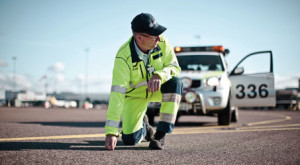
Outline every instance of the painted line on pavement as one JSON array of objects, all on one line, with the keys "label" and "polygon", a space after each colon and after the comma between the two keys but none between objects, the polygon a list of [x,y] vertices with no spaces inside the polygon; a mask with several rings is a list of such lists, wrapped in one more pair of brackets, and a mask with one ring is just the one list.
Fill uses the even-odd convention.
[{"label": "painted line on pavement", "polygon": [[218,126],[202,127],[185,128],[175,128],[173,132],[178,132],[185,131],[183,132],[189,131],[193,131],[200,130],[204,131],[205,130],[230,130],[247,129],[252,129],[269,128],[274,128],[289,127],[293,127],[300,126],[300,124],[286,124],[284,125],[275,125],[263,126],[247,127],[249,126],[245,127],[245,126],[240,127],[236,126],[238,127],[230,126]]},{"label": "painted line on pavement", "polygon": [[231,124],[228,126],[202,126],[188,127],[189,128],[185,127],[183,128],[177,127],[177,129],[175,125],[174,131],[177,130],[175,131],[184,130],[187,131],[185,130],[190,130],[199,129],[197,128],[201,129],[205,129],[205,130],[209,129],[213,129],[218,128],[216,129],[225,128],[234,128],[238,126],[237,124]]},{"label": "painted line on pavement", "polygon": [[[273,131],[295,130],[299,130],[300,128],[281,128],[284,127],[295,127],[300,126],[300,124],[290,124],[286,125],[268,126],[248,127],[226,127],[227,129],[221,129],[225,127],[214,127],[209,129],[207,128],[204,129],[200,127],[195,128],[191,129],[176,129],[172,134],[176,135],[181,134],[193,134],[214,133],[229,133],[236,132],[234,133],[244,132]],[[17,141],[41,140],[62,139],[67,139],[86,138],[105,137],[105,134],[84,134],[80,135],[64,135],[54,136],[36,137],[32,137],[12,138],[4,138],[0,139],[0,142]],[[218,128],[222,128],[220,129],[222,130],[218,129]]]},{"label": "painted line on pavement", "polygon": [[262,128],[273,128],[288,127],[295,127],[300,126],[300,124],[285,124],[281,125],[274,125],[262,126],[248,127],[240,127],[242,128],[246,129],[244,128],[249,129],[254,129],[259,128],[257,129]]},{"label": "painted line on pavement", "polygon": [[[249,123],[243,124],[240,125],[242,126],[255,126],[260,125],[273,123],[286,121],[291,120],[291,117],[289,116],[283,116],[283,119],[277,119],[271,120],[261,121]],[[196,128],[206,129],[219,128],[236,128],[234,127],[239,125],[235,124],[230,124],[230,126],[212,126],[200,127],[184,128],[175,128],[174,131],[177,130],[194,130]]]},{"label": "painted line on pavement", "polygon": [[256,122],[248,123],[248,126],[253,126],[257,125],[268,124],[273,123],[286,121],[291,120],[291,117],[289,116],[285,116],[284,119],[281,119],[269,120]]},{"label": "painted line on pavement", "polygon": [[101,137],[105,137],[105,134],[84,134],[80,135],[65,135],[53,136],[37,137],[29,137],[13,138],[2,138],[1,137],[0,142],[12,141],[16,141],[33,140],[42,140],[59,139],[70,139],[75,138],[73,139],[78,138],[88,138]]},{"label": "painted line on pavement", "polygon": [[177,132],[173,132],[173,134],[196,134],[213,133],[232,133],[249,132],[255,132],[272,131],[279,131],[296,130],[300,130],[300,128],[270,128],[266,129],[253,129],[237,130],[239,129],[235,130],[203,130],[193,131]]}]

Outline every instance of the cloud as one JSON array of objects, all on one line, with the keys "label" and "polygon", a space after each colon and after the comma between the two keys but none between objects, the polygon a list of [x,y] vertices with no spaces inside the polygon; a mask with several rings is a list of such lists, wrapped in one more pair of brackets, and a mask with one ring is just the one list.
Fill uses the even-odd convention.
[{"label": "cloud", "polygon": [[298,83],[300,82],[298,82],[300,78],[300,73],[292,76],[287,77],[289,76],[287,76],[275,75],[275,87],[276,89],[293,88],[297,88],[299,84]]},{"label": "cloud", "polygon": [[7,76],[1,73],[0,74],[0,88],[7,90],[13,90],[15,87],[15,90],[27,90],[31,88],[32,87],[31,83],[26,76],[20,74],[16,74],[14,78],[14,75],[12,74],[8,74]]},{"label": "cloud", "polygon": [[[56,62],[49,66],[44,75],[38,79],[34,79],[24,75],[16,74],[15,80],[15,90],[27,90],[35,92],[42,92],[46,90],[50,93],[55,92],[63,92],[84,93],[87,86],[88,93],[110,93],[112,74],[107,74],[97,75],[89,74],[88,80],[88,84],[86,86],[85,77],[85,73],[79,73],[73,77],[68,76],[65,69],[65,65],[61,62]],[[0,88],[7,90],[14,90],[14,78],[12,73],[7,73],[7,74],[0,72]]]},{"label": "cloud", "polygon": [[50,71],[59,72],[63,72],[65,69],[65,65],[61,62],[57,62],[55,63],[48,68]]},{"label": "cloud", "polygon": [[16,86],[17,87],[23,89],[29,89],[31,87],[31,83],[29,81],[26,76],[18,74],[17,74],[15,78]]},{"label": "cloud", "polygon": [[89,92],[94,93],[109,93],[111,89],[111,87],[112,75],[110,74],[107,74],[103,75],[94,75],[89,78]]},{"label": "cloud", "polygon": [[[56,77],[50,77],[47,81],[48,86],[47,91],[51,93],[51,92],[55,92],[55,91],[59,93],[64,92],[81,93],[85,93],[85,86],[86,88],[85,82],[85,78],[83,74],[79,74],[75,77],[70,79],[68,79],[62,74],[56,74]],[[87,91],[89,93],[109,93],[111,88],[111,78],[107,76],[96,76],[90,75],[88,80]],[[38,87],[39,85],[39,90],[37,91],[44,91],[44,81],[40,81]]]},{"label": "cloud", "polygon": [[[46,90],[50,93],[55,92],[67,92],[80,93],[84,93],[87,86],[88,93],[109,93],[111,88],[111,84],[112,76],[111,74],[101,74],[103,75],[89,73],[88,80],[88,84],[86,85],[85,77],[85,73],[79,73],[73,77],[70,77],[69,73],[66,69],[65,64],[62,62],[58,61],[48,66],[46,71],[44,75],[41,75],[38,79],[34,79],[17,73],[16,78],[15,89],[18,90],[27,90],[37,92],[42,92]],[[0,88],[7,90],[13,90],[13,74],[3,73],[0,72]],[[5,66],[5,62],[0,61],[0,65]]]},{"label": "cloud", "polygon": [[57,73],[55,76],[55,81],[59,83],[63,83],[65,81],[65,77],[64,74],[60,73]]},{"label": "cloud", "polygon": [[0,60],[0,67],[5,67],[9,65],[5,62]]},{"label": "cloud", "polygon": [[85,78],[83,74],[78,74],[76,77],[76,83],[77,81],[80,85],[84,84]]},{"label": "cloud", "polygon": [[6,81],[6,79],[5,75],[0,72],[0,82],[2,82]]},{"label": "cloud", "polygon": [[84,93],[87,86],[88,93],[108,93],[110,92],[111,84],[111,75],[105,74],[107,75],[89,75],[88,79],[88,83],[86,87],[85,80],[85,75],[81,73],[79,74],[78,74],[73,82],[75,82],[74,90],[79,93]]},{"label": "cloud", "polygon": [[[57,62],[48,67],[48,71],[51,71],[46,74],[47,76],[46,82],[48,86],[47,91],[48,92],[60,92],[71,91],[70,88],[72,88],[72,83],[68,82],[65,78],[65,74],[63,73],[65,70],[65,65],[61,62]],[[44,81],[41,83],[45,83],[45,81]]]}]

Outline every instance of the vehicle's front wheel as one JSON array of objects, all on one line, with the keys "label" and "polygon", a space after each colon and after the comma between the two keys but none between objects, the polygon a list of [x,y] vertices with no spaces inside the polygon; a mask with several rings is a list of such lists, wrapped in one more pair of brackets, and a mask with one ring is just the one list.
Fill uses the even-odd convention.
[{"label": "vehicle's front wheel", "polygon": [[176,125],[178,125],[179,121],[180,116],[181,118],[181,114],[182,113],[178,112],[176,117],[175,124]]},{"label": "vehicle's front wheel", "polygon": [[230,101],[229,99],[227,105],[222,111],[223,112],[218,113],[218,125],[228,125],[230,124],[231,116],[231,112],[230,114],[231,110]]}]

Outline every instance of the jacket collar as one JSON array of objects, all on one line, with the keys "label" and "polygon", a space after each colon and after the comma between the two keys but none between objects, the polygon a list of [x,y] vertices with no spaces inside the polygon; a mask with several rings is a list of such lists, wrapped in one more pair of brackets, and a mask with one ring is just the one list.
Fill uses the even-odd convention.
[{"label": "jacket collar", "polygon": [[137,62],[142,61],[138,56],[138,55],[135,49],[134,42],[134,38],[133,36],[130,42],[130,47],[132,59],[132,63],[133,63]]},{"label": "jacket collar", "polygon": [[[134,42],[134,38],[133,36],[130,42],[130,47],[132,59],[132,63],[142,61],[139,57],[135,48]],[[154,48],[152,54],[161,50],[162,49],[158,46]]]},{"label": "jacket collar", "polygon": [[161,50],[161,48],[157,45],[158,46],[154,48],[152,53],[153,53],[157,52]]}]

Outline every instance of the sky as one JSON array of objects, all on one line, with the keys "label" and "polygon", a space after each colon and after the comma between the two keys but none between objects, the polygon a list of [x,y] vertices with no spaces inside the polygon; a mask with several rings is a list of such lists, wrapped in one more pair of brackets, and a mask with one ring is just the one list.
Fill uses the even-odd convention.
[{"label": "sky", "polygon": [[[151,14],[156,18],[157,22],[168,29],[163,33],[169,40],[172,46],[193,46],[222,45],[230,50],[230,54],[226,58],[228,64],[231,69],[246,55],[258,51],[269,50],[273,52],[275,82],[276,89],[291,87],[298,87],[298,80],[300,76],[300,51],[299,47],[300,41],[300,0],[209,0],[156,0],[148,1],[134,0],[130,1],[112,0],[108,1],[92,0],[0,0],[0,90],[25,90],[37,92],[45,92],[45,83],[47,83],[47,92],[100,93],[106,93],[110,91],[114,58],[120,46],[128,40],[132,34],[131,29],[131,22],[134,17],[142,12]],[[264,65],[264,61],[258,61],[257,65]],[[87,86],[85,82],[86,76],[88,81]]]}]

